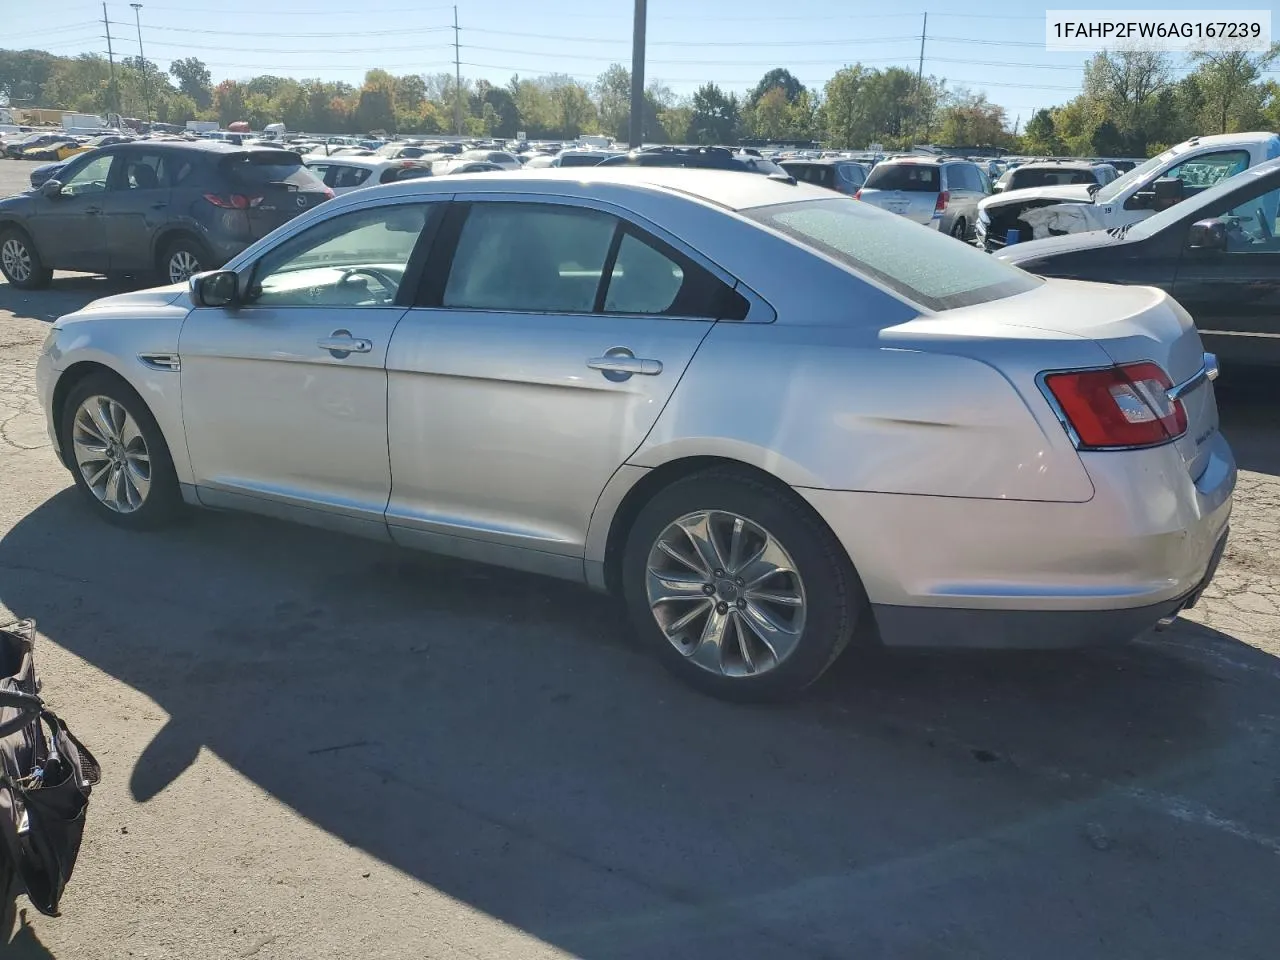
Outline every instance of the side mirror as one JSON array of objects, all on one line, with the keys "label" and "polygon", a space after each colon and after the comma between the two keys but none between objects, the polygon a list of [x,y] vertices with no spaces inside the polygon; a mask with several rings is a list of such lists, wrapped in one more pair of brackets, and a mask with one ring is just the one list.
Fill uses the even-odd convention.
[{"label": "side mirror", "polygon": [[1188,236],[1188,248],[1193,250],[1218,252],[1226,250],[1227,245],[1227,226],[1221,219],[1206,219],[1192,224]]},{"label": "side mirror", "polygon": [[238,277],[235,272],[223,270],[199,273],[192,276],[188,282],[192,300],[198,307],[225,307],[235,305],[238,299]]},{"label": "side mirror", "polygon": [[62,182],[56,179],[49,179],[41,186],[40,191],[43,196],[50,198],[56,197],[62,195],[63,186]]},{"label": "side mirror", "polygon": [[1185,196],[1185,188],[1182,180],[1178,178],[1165,177],[1156,180],[1152,186],[1154,197],[1153,207],[1157,211],[1162,211],[1182,201]]}]

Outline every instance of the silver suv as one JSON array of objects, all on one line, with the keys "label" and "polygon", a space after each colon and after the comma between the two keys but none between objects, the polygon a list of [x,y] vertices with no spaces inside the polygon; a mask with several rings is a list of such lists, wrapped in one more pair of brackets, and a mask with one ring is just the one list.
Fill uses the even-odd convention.
[{"label": "silver suv", "polygon": [[875,166],[856,197],[861,200],[963,240],[972,239],[977,221],[977,204],[991,192],[988,178],[976,163],[968,160],[922,156],[890,158]]}]

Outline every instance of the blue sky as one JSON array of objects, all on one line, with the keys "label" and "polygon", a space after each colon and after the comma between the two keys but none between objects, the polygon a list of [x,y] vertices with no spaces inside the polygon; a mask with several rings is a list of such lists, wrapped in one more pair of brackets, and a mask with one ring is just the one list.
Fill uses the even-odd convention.
[{"label": "blue sky", "polygon": [[[1038,6],[995,0],[936,1],[888,3],[871,0],[795,0],[786,4],[761,0],[649,0],[648,78],[661,80],[683,95],[708,79],[735,90],[749,89],[771,66],[786,66],[807,85],[820,87],[839,67],[858,60],[869,66],[917,66],[923,11],[929,12],[924,71],[986,94],[1024,124],[1034,109],[1062,102],[1078,93],[1085,54],[1045,52],[1043,11],[1047,8],[1270,8],[1277,23],[1276,4],[1230,0],[1166,0],[1158,5],[1132,0],[1112,4],[1064,0]],[[261,73],[359,81],[365,70],[378,65],[396,74],[453,70],[453,5],[401,0],[159,0],[144,4],[141,14],[145,54],[166,68],[171,59],[196,55],[209,65],[216,81]],[[463,74],[504,84],[514,72],[525,76],[561,71],[589,81],[612,62],[630,63],[632,0],[461,0],[458,6]],[[34,0],[0,0],[0,47],[39,47],[61,54],[106,50],[100,2],[70,0],[56,5],[56,17]],[[133,11],[125,1],[107,3],[117,55],[138,53]]]}]

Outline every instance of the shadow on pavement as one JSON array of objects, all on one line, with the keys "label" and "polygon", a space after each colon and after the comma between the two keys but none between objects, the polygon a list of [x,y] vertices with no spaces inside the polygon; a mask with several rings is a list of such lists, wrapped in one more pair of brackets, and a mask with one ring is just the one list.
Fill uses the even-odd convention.
[{"label": "shadow on pavement", "polygon": [[108,278],[92,275],[59,273],[49,287],[41,290],[21,290],[0,279],[0,312],[9,312],[18,318],[51,322],[63,315],[80,309],[95,299],[149,286],[147,281],[120,277]]},{"label": "shadow on pavement", "polygon": [[[171,717],[132,771],[115,771],[144,802],[181,775],[205,745],[305,818],[421,881],[572,953],[595,957],[712,957],[847,956],[851,942],[909,945],[915,937],[983,936],[979,957],[1035,954],[1037,923],[998,924],[1014,888],[1025,917],[1059,909],[1061,897],[1132,897],[1141,886],[1123,871],[1109,879],[1082,832],[1100,798],[1206,767],[1232,736],[1242,699],[1239,686],[1153,643],[1054,655],[860,656],[845,658],[803,704],[773,708],[737,708],[690,693],[632,647],[614,602],[568,584],[426,556],[254,518],[205,514],[164,535],[133,535],[94,521],[69,489],[37,508],[0,541],[0,599],[59,644],[155,700]],[[1172,917],[1193,912],[1227,955],[1237,936],[1242,894],[1221,864],[1205,861],[1195,885],[1175,875],[1141,894],[1161,903],[1155,913],[1136,915],[1112,943],[1172,957],[1185,947]],[[1273,660],[1227,637],[1207,631],[1208,639],[1272,679]],[[911,956],[956,956],[939,948]]]},{"label": "shadow on pavement", "polygon": [[1262,368],[1232,367],[1224,370],[1215,387],[1222,429],[1235,453],[1239,466],[1243,469],[1280,476],[1280,445],[1277,441],[1277,429],[1280,425],[1280,368]]}]

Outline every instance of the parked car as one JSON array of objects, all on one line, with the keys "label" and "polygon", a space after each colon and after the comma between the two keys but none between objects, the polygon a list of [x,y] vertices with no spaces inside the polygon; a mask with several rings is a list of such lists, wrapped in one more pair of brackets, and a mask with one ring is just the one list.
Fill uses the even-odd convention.
[{"label": "parked car", "polygon": [[727,170],[781,176],[787,176],[784,170],[772,161],[764,159],[758,155],[716,146],[698,147],[662,146],[646,148],[612,156],[600,161],[600,166],[686,167],[690,168]]},{"label": "parked car", "polygon": [[38,166],[32,170],[29,177],[30,184],[33,189],[42,186],[44,182],[55,177],[58,173],[65,165],[66,161],[58,161]]},{"label": "parked car", "polygon": [[407,159],[393,159],[377,156],[335,156],[325,157],[312,155],[303,158],[303,162],[309,171],[338,195],[360,188],[421,176],[429,176],[433,173],[429,163]]},{"label": "parked car", "polygon": [[461,174],[497,172],[502,172],[503,168],[496,164],[481,160],[470,160],[459,157],[431,161],[430,166],[431,176],[443,176]]},{"label": "parked car", "polygon": [[1070,185],[1104,185],[1117,178],[1116,170],[1109,165],[1076,160],[1047,160],[1028,163],[1005,171],[992,186],[995,193],[1036,187]]},{"label": "parked car", "polygon": [[184,503],[255,511],[611,589],[624,598],[640,639],[677,675],[711,693],[742,700],[792,695],[820,676],[848,644],[1046,646],[1127,640],[1196,600],[1223,549],[1235,475],[1231,450],[1217,429],[1211,364],[1185,311],[1161,291],[1041,279],[863,203],[787,179],[694,169],[604,168],[422,179],[349,194],[310,212],[187,286],[117,295],[57,320],[37,362],[37,390],[55,447],[92,512],[129,529],[167,523]]},{"label": "parked car", "polygon": [[[1280,156],[1280,137],[1273,133],[1257,132],[1192,138],[1145,162],[1098,190],[1089,184],[1041,186],[1024,190],[1009,190],[980,204],[978,234],[987,250],[1004,247],[1009,229],[1018,229],[1020,241],[1064,234],[1117,227],[1144,219],[1171,203],[1175,203],[1265,160]],[[1160,180],[1179,180],[1178,192],[1163,191],[1157,198],[1156,182]]]},{"label": "parked car", "polygon": [[21,157],[27,150],[34,149],[56,143],[64,142],[67,138],[65,134],[61,132],[53,133],[37,133],[7,141],[4,148],[4,156],[15,159]]},{"label": "parked car", "polygon": [[1279,159],[1265,162],[1142,221],[1106,231],[1093,231],[1008,246],[997,256],[1039,275],[1160,287],[1174,295],[1194,319],[1206,344],[1226,363],[1280,365],[1280,183]]},{"label": "parked car", "polygon": [[915,155],[888,159],[876,165],[857,194],[858,199],[962,240],[970,240],[977,220],[978,203],[989,194],[989,182],[978,165],[968,160]]},{"label": "parked car", "polygon": [[37,190],[0,200],[0,245],[6,252],[0,266],[9,282],[21,288],[46,286],[54,269],[133,273],[157,272],[166,282],[179,282],[202,269],[217,266],[290,219],[331,197],[333,193],[306,170],[297,155],[280,149],[242,148],[215,141],[168,143],[142,141],[100,149],[74,158]]},{"label": "parked car", "polygon": [[853,196],[864,184],[868,174],[868,168],[860,163],[843,159],[805,159],[803,160],[784,160],[777,162],[781,169],[799,181],[809,183]]},{"label": "parked car", "polygon": [[476,149],[474,150],[467,150],[458,155],[459,159],[471,161],[488,162],[503,170],[521,170],[522,164],[519,158],[513,154],[505,151]]}]

